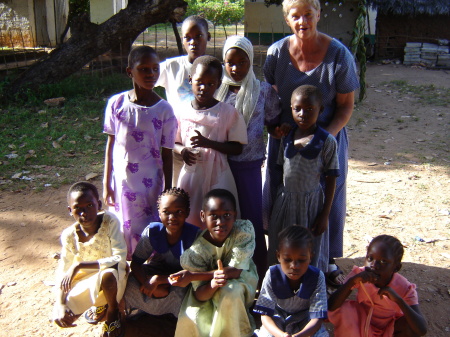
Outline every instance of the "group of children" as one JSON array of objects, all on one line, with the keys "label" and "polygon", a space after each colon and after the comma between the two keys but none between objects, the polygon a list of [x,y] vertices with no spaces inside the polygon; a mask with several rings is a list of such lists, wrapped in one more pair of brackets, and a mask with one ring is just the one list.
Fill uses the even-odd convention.
[{"label": "group of children", "polygon": [[[365,268],[355,268],[342,286],[328,299],[324,274],[328,267],[328,219],[339,169],[335,138],[315,124],[322,110],[321,93],[315,86],[302,86],[293,91],[291,103],[295,127],[278,124],[279,104],[277,93],[268,83],[258,81],[253,71],[253,47],[248,39],[236,36],[228,38],[223,49],[224,68],[217,58],[205,55],[207,42],[210,38],[207,22],[202,17],[192,16],[184,20],[182,28],[183,43],[188,55],[166,60],[160,65],[156,52],[149,46],[136,47],[130,52],[127,73],[133,82],[133,90],[114,95],[107,103],[104,132],[108,135],[102,198],[111,211],[104,211],[95,185],[84,182],[73,184],[68,193],[69,212],[77,221],[61,235],[62,250],[54,320],[60,327],[70,327],[82,313],[90,324],[105,321],[102,336],[123,336],[124,330],[118,307],[123,297],[128,313],[138,309],[153,315],[172,314],[178,318],[175,336],[328,336],[321,322],[328,318],[335,326],[335,336],[400,336],[424,335],[426,324],[419,310],[415,286],[396,273],[400,269],[403,247],[397,239],[389,236],[377,237],[369,244]],[[262,221],[262,203],[261,168],[264,158],[264,125],[274,137],[283,137],[278,162],[284,169],[284,181],[274,205],[269,230],[269,248],[267,252]],[[260,292],[253,311],[261,315],[262,328],[256,331],[251,311],[258,288]],[[165,86],[168,102],[161,99],[153,90],[156,85]],[[358,301],[346,301],[353,288],[358,288]],[[325,175],[325,189],[320,186],[320,177]]]}]

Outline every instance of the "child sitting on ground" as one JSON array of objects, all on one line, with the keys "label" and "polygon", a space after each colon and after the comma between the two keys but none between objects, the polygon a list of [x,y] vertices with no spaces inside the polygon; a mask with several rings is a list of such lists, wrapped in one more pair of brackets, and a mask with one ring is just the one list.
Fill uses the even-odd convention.
[{"label": "child sitting on ground", "polygon": [[175,285],[186,278],[192,281],[192,286],[185,298],[181,308],[175,333],[175,337],[195,336],[206,337],[210,336],[243,337],[252,336],[254,329],[253,319],[248,310],[253,303],[258,279],[255,263],[251,260],[255,246],[253,225],[247,220],[236,220],[236,201],[234,197],[228,190],[216,189],[205,194],[201,218],[207,228],[200,235],[189,249],[185,251],[181,258],[181,266],[187,270],[173,275],[171,283]]},{"label": "child sitting on ground", "polygon": [[147,226],[142,235],[134,252],[131,264],[131,274],[128,280],[125,296],[126,305],[128,310],[139,309],[153,315],[159,315],[170,313],[177,317],[187,288],[180,287],[170,287],[168,276],[181,270],[180,259],[181,254],[192,245],[197,235],[199,228],[184,221],[189,214],[189,196],[184,190],[177,188],[171,188],[164,191],[158,199],[158,209],[161,222],[154,222]]},{"label": "child sitting on ground", "polygon": [[[88,182],[78,182],[70,187],[67,197],[69,214],[73,216],[76,222],[62,232],[61,238],[62,248],[60,264],[57,274],[57,294],[54,313],[54,322],[61,327],[74,327],[74,321],[86,310],[85,316],[89,323],[95,324],[105,319],[102,336],[123,336],[124,330],[120,321],[118,304],[121,299],[125,289],[127,276],[126,251],[126,244],[117,218],[107,211],[99,212],[102,204],[96,187]],[[95,310],[91,309],[87,311],[92,306],[96,306]]]},{"label": "child sitting on ground", "polygon": [[215,91],[220,86],[222,75],[222,65],[217,58],[210,56],[201,56],[194,61],[191,73],[190,80],[195,98],[185,106],[183,114],[178,116],[179,123],[174,150],[183,157],[184,164],[179,177],[178,186],[189,193],[191,200],[191,212],[187,221],[203,229],[204,224],[200,219],[200,212],[204,195],[213,188],[224,188],[230,191],[237,201],[237,192],[235,182],[227,160],[227,155],[236,155],[242,153],[242,144],[247,144],[247,131],[243,116],[230,104],[220,102],[214,98]]},{"label": "child sitting on ground", "polygon": [[[366,337],[379,336],[385,337],[396,336],[422,336],[426,334],[427,324],[419,308],[416,286],[397,273],[401,268],[401,262],[404,250],[400,241],[395,237],[388,235],[381,235],[374,238],[369,244],[364,267],[355,267],[346,278],[344,285],[331,295],[328,306],[330,322],[335,325],[335,337],[360,336]],[[346,300],[355,287],[357,291],[357,300]]]},{"label": "child sitting on ground", "polygon": [[[176,116],[183,113],[183,108],[195,98],[189,81],[192,65],[196,58],[205,55],[207,43],[211,38],[208,28],[208,22],[203,18],[197,15],[193,15],[188,17],[184,20],[181,28],[183,45],[187,55],[180,56],[167,59],[160,64],[160,76],[155,86],[161,86],[165,88],[167,100],[174,110]],[[183,160],[181,156],[174,152],[173,155],[173,175],[172,186],[176,186],[177,184],[180,171],[183,165]]]},{"label": "child sitting on ground", "polygon": [[305,336],[326,337],[328,333],[322,325],[322,321],[327,317],[327,298],[325,278],[323,272],[310,265],[313,251],[313,236],[309,230],[301,226],[293,225],[286,228],[279,233],[277,256],[279,264],[270,267],[265,276],[259,297],[253,311],[261,315],[262,326],[257,335],[261,337],[280,336],[284,337]]}]

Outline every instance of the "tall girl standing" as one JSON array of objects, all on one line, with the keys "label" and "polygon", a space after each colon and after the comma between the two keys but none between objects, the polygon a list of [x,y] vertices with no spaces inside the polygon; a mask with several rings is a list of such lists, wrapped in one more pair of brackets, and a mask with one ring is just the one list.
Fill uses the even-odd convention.
[{"label": "tall girl standing", "polygon": [[261,167],[265,156],[264,133],[264,125],[270,126],[269,131],[278,124],[278,117],[281,112],[279,101],[277,94],[270,84],[257,80],[253,70],[253,46],[247,38],[239,36],[231,36],[226,40],[223,50],[223,57],[226,71],[221,85],[216,94],[217,99],[226,103],[233,105],[244,118],[247,128],[248,144],[243,145],[242,154],[228,156],[228,161],[236,183],[242,219],[247,219],[251,221],[255,229],[256,248],[253,258],[257,266],[260,279],[263,279],[267,265],[267,252],[265,244],[262,216],[262,186]]},{"label": "tall girl standing", "polygon": [[127,259],[131,260],[132,254],[145,227],[151,222],[158,221],[157,199],[164,187],[171,188],[172,172],[172,149],[174,144],[177,127],[177,122],[172,109],[170,105],[153,91],[156,82],[159,76],[159,59],[154,49],[147,46],[141,46],[133,49],[129,54],[127,72],[128,76],[132,79],[134,89],[117,94],[108,101],[105,116],[104,131],[108,136],[105,158],[105,168],[103,186],[103,195],[106,205],[113,207],[122,224],[127,246]]}]

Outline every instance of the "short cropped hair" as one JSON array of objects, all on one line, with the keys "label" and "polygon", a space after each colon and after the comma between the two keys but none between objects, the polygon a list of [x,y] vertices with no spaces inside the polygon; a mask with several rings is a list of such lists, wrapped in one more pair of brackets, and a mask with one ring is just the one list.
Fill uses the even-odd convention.
[{"label": "short cropped hair", "polygon": [[320,1],[318,0],[284,0],[282,4],[284,18],[285,16],[286,18],[292,8],[294,8],[299,5],[308,4],[310,5],[319,12],[321,11]]},{"label": "short cropped hair", "polygon": [[203,205],[202,207],[205,212],[208,201],[212,198],[216,198],[228,200],[232,205],[234,210],[236,210],[237,204],[236,205],[236,200],[233,194],[229,191],[225,189],[213,189],[205,194],[203,201]]},{"label": "short cropped hair", "polygon": [[294,97],[302,95],[303,96],[308,96],[315,99],[321,106],[323,104],[322,101],[323,96],[322,93],[318,87],[311,85],[301,85],[294,90],[291,97],[293,98]]},{"label": "short cropped hair", "polygon": [[204,29],[207,34],[209,30],[209,26],[208,23],[206,19],[198,15],[193,15],[191,16],[190,16],[185,19],[184,20],[182,24],[182,30],[184,30],[185,25],[188,23],[194,23]]},{"label": "short cropped hair", "polygon": [[70,203],[70,195],[74,192],[79,192],[86,193],[87,191],[91,191],[94,196],[98,201],[99,199],[99,193],[96,187],[96,186],[91,183],[85,181],[81,181],[74,184],[69,188],[67,195],[67,202]]},{"label": "short cropped hair", "polygon": [[158,56],[156,51],[152,47],[143,45],[141,46],[133,47],[129,54],[128,59],[128,67],[133,68],[136,63],[145,55],[154,55]]},{"label": "short cropped hair", "polygon": [[191,70],[191,75],[194,75],[197,67],[199,66],[197,65],[202,65],[211,69],[216,69],[218,73],[220,81],[222,78],[223,70],[221,62],[215,57],[209,55],[205,55],[199,57],[194,60]]}]

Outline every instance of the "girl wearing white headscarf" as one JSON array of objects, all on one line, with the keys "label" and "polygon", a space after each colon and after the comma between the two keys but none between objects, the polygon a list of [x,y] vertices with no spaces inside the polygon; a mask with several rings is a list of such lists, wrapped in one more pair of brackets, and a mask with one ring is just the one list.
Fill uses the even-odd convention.
[{"label": "girl wearing white headscarf", "polygon": [[223,50],[223,58],[225,66],[225,72],[222,84],[216,93],[216,99],[231,104],[242,114],[247,126],[248,144],[244,145],[242,154],[234,156],[227,156],[237,187],[242,219],[248,219],[253,223],[255,230],[256,248],[253,257],[254,261],[257,266],[260,280],[264,278],[267,267],[267,257],[262,218],[262,184],[261,167],[265,158],[264,131],[264,126],[273,127],[278,125],[280,110],[279,100],[277,94],[270,84],[258,81],[253,70],[253,46],[247,38],[239,36],[231,36],[226,40]]}]

